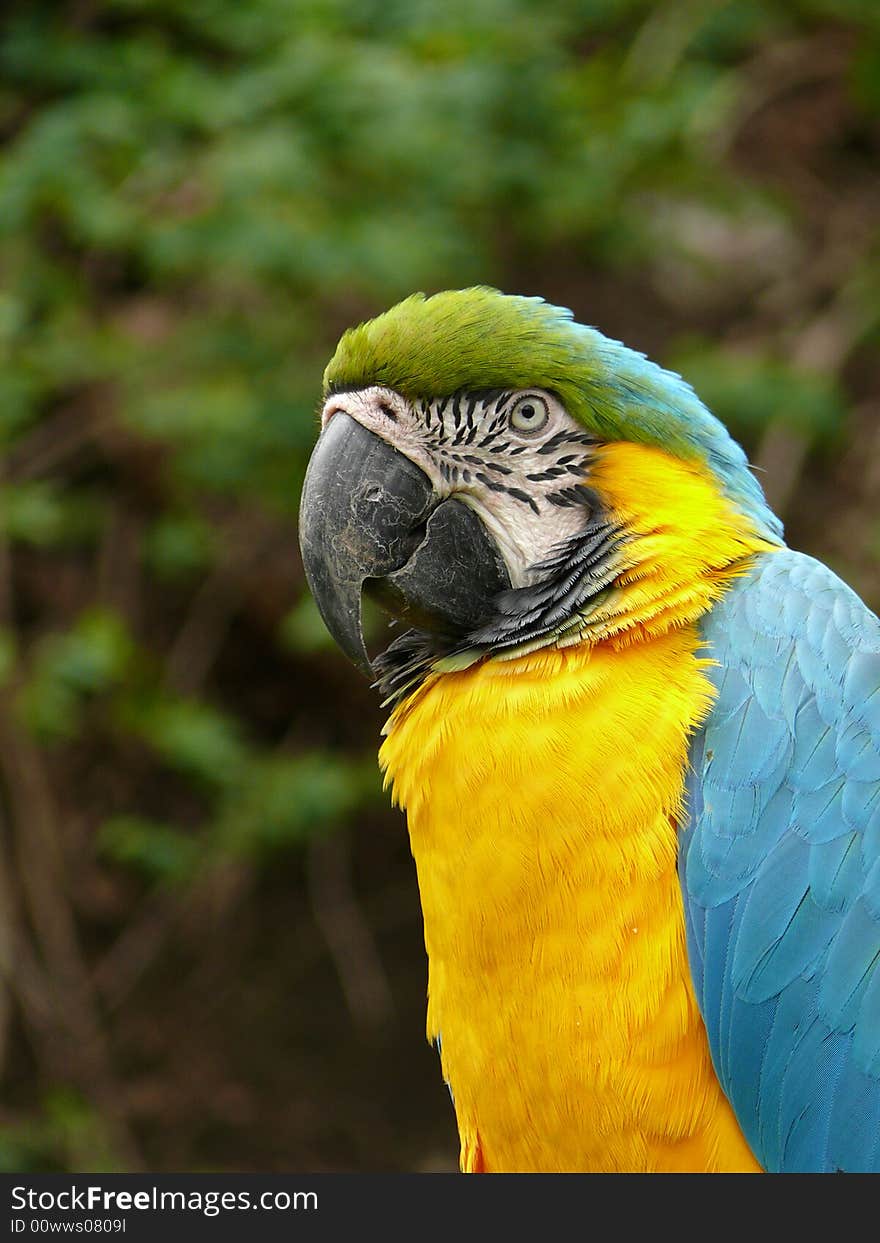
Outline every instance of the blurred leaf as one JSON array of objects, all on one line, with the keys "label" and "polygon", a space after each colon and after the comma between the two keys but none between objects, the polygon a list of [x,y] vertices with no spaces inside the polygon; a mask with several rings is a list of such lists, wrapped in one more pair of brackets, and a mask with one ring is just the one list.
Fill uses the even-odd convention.
[{"label": "blurred leaf", "polygon": [[287,613],[279,629],[279,637],[283,645],[290,650],[305,653],[322,650],[332,650],[335,645],[322,619],[312,596],[307,594],[300,599],[294,608]]},{"label": "blurred leaf", "polygon": [[84,613],[68,633],[47,635],[39,644],[31,661],[31,673],[19,696],[19,703],[31,728],[49,737],[72,734],[78,724],[80,710],[85,699],[104,693],[124,678],[131,664],[134,648],[124,622],[117,615],[94,608]]},{"label": "blurred leaf", "polygon": [[149,879],[169,883],[178,883],[189,879],[204,853],[204,847],[197,839],[183,834],[171,826],[154,822],[135,816],[122,816],[106,821],[100,829],[97,840],[98,848],[114,861],[130,867],[146,875]]},{"label": "blurred leaf", "polygon": [[60,1172],[66,1170],[87,1170],[95,1172],[120,1172],[124,1168],[113,1152],[104,1123],[93,1108],[77,1092],[58,1087],[46,1096],[37,1115],[0,1127],[0,1171],[7,1173],[45,1172]]},{"label": "blurred leaf", "polygon": [[125,711],[125,723],[145,740],[169,766],[197,779],[209,787],[220,787],[239,783],[250,759],[250,750],[241,737],[240,728],[234,720],[201,701],[180,699],[160,695],[130,704]]},{"label": "blurred leaf", "polygon": [[211,530],[203,520],[195,515],[175,514],[168,513],[156,521],[148,531],[144,544],[144,555],[147,566],[160,578],[171,580],[184,579],[203,571],[212,562],[214,553],[214,542]]},{"label": "blurred leaf", "polygon": [[317,752],[294,756],[267,756],[250,766],[241,785],[234,790],[222,811],[215,831],[222,848],[254,853],[299,843],[330,827],[336,827],[357,808],[381,795],[381,785],[375,761],[371,759],[368,764],[355,764],[343,757]]},{"label": "blurred leaf", "polygon": [[0,495],[0,524],[9,538],[38,546],[72,545],[93,540],[100,528],[102,508],[96,498],[84,493],[63,493],[55,486],[44,480],[19,484],[5,484]]},{"label": "blurred leaf", "polygon": [[9,680],[14,672],[17,661],[17,644],[15,634],[7,629],[0,629],[0,687],[4,686]]}]

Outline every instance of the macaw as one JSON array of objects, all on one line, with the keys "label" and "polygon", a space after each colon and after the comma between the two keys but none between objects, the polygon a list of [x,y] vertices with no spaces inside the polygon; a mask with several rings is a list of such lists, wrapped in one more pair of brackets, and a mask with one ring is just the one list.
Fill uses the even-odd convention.
[{"label": "macaw", "polygon": [[[306,575],[326,624],[345,652],[375,680],[391,709],[379,757],[394,799],[405,811],[421,897],[428,962],[428,1038],[437,1043],[456,1112],[463,1171],[873,1171],[880,1160],[880,621],[828,567],[788,547],[743,451],[683,379],[544,301],[481,287],[413,297],[345,333],[324,375],[322,427],[302,493],[300,536]],[[407,628],[372,662],[360,628],[364,592]]]}]

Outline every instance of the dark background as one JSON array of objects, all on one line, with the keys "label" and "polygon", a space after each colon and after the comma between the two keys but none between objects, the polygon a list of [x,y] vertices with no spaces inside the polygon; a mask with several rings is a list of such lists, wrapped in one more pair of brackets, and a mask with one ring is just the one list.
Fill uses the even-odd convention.
[{"label": "dark background", "polygon": [[402,818],[388,809],[374,761],[383,715],[370,689],[331,647],[304,586],[296,539],[297,498],[315,430],[321,371],[341,330],[412,292],[484,282],[569,305],[579,318],[681,370],[746,445],[794,545],[824,558],[876,608],[880,602],[880,365],[880,7],[875,0],[716,0],[73,0],[17,4],[0,26],[0,943],[0,1168],[10,1170],[424,1170],[456,1167],[453,1110],[424,1034],[425,964],[415,878]]}]

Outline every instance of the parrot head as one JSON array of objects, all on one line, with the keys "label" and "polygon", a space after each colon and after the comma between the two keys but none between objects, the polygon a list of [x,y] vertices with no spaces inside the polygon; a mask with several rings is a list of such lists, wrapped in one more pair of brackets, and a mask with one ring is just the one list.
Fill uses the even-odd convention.
[{"label": "parrot head", "polygon": [[[725,573],[756,549],[782,543],[781,525],[770,509],[740,447],[682,379],[541,299],[512,296],[481,287],[410,298],[344,334],[324,375],[322,430],[308,469],[301,502],[300,536],[306,575],[324,620],[343,650],[395,700],[431,670],[461,670],[486,655],[509,659],[536,649],[606,639],[625,643],[699,615],[718,596]],[[365,592],[411,628],[371,663],[362,637],[361,608]]]}]

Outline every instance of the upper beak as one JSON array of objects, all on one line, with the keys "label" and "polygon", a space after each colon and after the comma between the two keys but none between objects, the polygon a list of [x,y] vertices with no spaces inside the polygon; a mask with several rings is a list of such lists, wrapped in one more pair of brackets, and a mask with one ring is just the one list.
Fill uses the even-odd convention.
[{"label": "upper beak", "polygon": [[366,590],[400,618],[420,627],[457,635],[475,628],[489,616],[492,597],[511,585],[502,558],[476,514],[458,500],[438,498],[427,475],[403,455],[342,411],[331,417],[317,443],[307,471],[300,508],[300,539],[306,577],[327,627],[348,656],[368,677],[373,674],[361,631],[361,594]]}]

